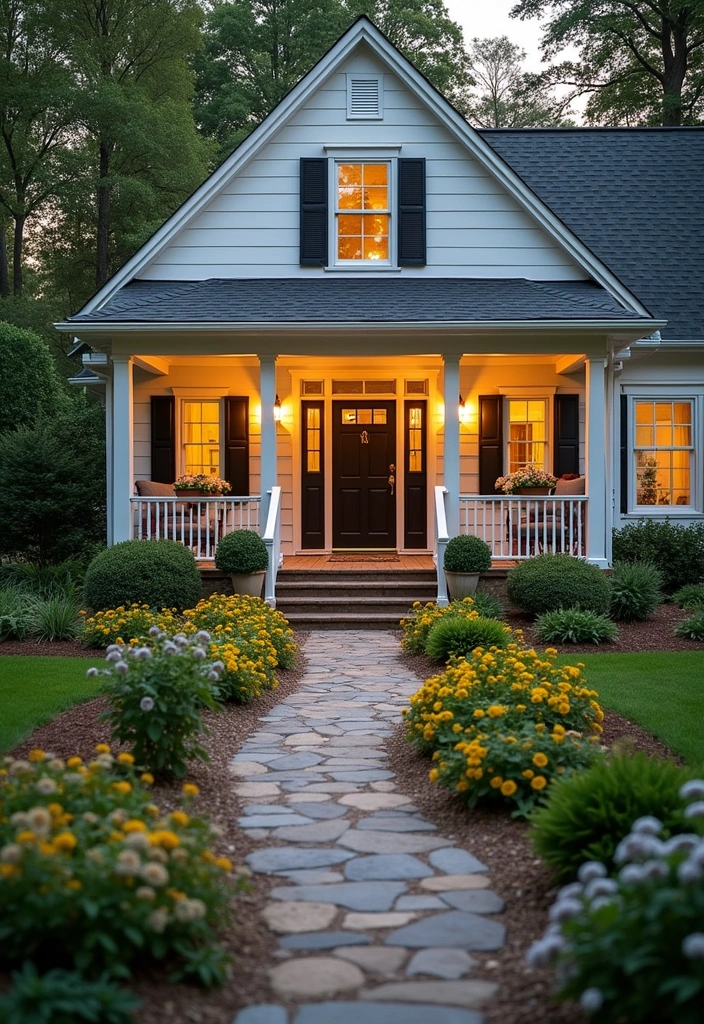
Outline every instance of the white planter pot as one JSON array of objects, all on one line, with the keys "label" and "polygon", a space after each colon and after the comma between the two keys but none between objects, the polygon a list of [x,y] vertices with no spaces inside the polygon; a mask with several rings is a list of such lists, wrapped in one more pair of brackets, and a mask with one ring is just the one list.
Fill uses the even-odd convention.
[{"label": "white planter pot", "polygon": [[445,570],[447,585],[450,596],[452,600],[460,600],[467,597],[473,597],[476,591],[480,573],[462,573]]},{"label": "white planter pot", "polygon": [[235,594],[246,595],[256,597],[261,597],[263,590],[265,574],[264,570],[249,574],[231,574],[233,590]]}]

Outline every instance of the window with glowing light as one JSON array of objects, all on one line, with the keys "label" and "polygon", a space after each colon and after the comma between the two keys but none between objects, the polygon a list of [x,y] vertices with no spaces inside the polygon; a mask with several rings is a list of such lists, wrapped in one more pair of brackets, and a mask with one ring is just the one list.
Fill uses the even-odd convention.
[{"label": "window with glowing light", "polygon": [[546,401],[542,399],[533,400],[509,399],[508,404],[508,471],[512,473],[520,469],[532,467],[545,470],[547,466],[547,410]]},{"label": "window with glowing light", "polygon": [[408,450],[408,469],[409,473],[418,472],[423,472],[423,449],[422,445],[423,437],[423,407],[411,407],[408,412],[408,438],[407,442]]},{"label": "window with glowing light", "polygon": [[636,504],[640,506],[687,506],[691,504],[691,489],[693,449],[693,401],[676,401],[661,400],[651,401],[635,400],[635,427],[634,448],[636,491]]},{"label": "window with glowing light", "polygon": [[184,473],[190,475],[202,474],[217,477],[220,472],[220,403],[211,401],[185,401],[183,407],[182,442]]},{"label": "window with glowing light", "polygon": [[390,202],[389,189],[390,163],[345,163],[336,164],[335,207],[337,262],[355,261],[388,263],[390,259]]}]

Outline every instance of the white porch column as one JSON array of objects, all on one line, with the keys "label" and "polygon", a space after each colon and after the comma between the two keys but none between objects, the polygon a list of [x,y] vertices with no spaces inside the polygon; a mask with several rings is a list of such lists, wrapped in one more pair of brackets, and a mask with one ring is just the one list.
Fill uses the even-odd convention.
[{"label": "white porch column", "polygon": [[602,358],[586,359],[586,393],[587,413],[586,436],[586,492],[588,497],[587,518],[587,543],[586,550],[587,560],[603,568],[608,567],[607,544],[607,525],[609,521],[607,502],[610,494],[607,484],[606,421],[606,389],[605,374],[606,360]]},{"label": "white porch column", "polygon": [[448,534],[451,538],[459,533],[460,450],[459,392],[459,372],[460,354],[443,355],[444,372],[443,378],[444,418],[444,441],[443,482],[448,492],[446,503]]},{"label": "white porch column", "polygon": [[106,542],[109,547],[114,543],[113,536],[113,516],[114,506],[113,483],[113,461],[114,439],[113,412],[113,376],[106,380],[105,402],[106,486]]},{"label": "white porch column", "polygon": [[277,428],[274,416],[274,405],[276,397],[276,356],[259,356],[260,370],[261,430],[260,475],[261,484],[262,512],[261,524],[264,528],[268,507],[267,495],[277,483]]},{"label": "white porch column", "polygon": [[132,538],[131,506],[129,500],[133,492],[133,371],[131,357],[114,356],[112,360],[113,364],[113,399],[112,416],[113,426],[112,459],[113,463],[112,486],[112,542],[117,543]]}]

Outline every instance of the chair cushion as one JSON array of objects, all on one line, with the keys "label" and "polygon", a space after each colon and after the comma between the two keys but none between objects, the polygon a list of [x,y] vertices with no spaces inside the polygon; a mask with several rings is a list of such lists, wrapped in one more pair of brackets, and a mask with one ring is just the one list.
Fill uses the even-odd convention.
[{"label": "chair cushion", "polygon": [[570,480],[558,479],[553,494],[567,496],[574,495],[585,495],[585,477],[581,476]]},{"label": "chair cushion", "polygon": [[176,493],[172,484],[143,480],[136,480],[135,485],[137,493],[140,497],[175,497]]}]

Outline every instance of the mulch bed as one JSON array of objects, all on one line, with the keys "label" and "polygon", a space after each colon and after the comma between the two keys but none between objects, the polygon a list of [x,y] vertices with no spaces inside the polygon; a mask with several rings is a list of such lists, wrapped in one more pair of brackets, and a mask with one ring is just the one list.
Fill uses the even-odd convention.
[{"label": "mulch bed", "polygon": [[[494,976],[500,985],[498,997],[486,1011],[488,1024],[533,1024],[537,1016],[548,1024],[582,1024],[587,1019],[577,1007],[553,1003],[551,994],[552,972],[529,970],[523,961],[528,945],[542,934],[555,891],[550,877],[531,848],[527,825],[496,809],[476,809],[468,814],[461,801],[428,781],[428,763],[405,741],[400,724],[390,743],[391,769],[397,773],[399,790],[411,796],[424,815],[490,867],[492,887],[506,900],[507,945],[496,954],[480,955],[487,977]],[[136,1024],[230,1024],[238,1009],[272,999],[266,971],[275,960],[276,937],[260,924],[259,915],[276,880],[257,875],[250,892],[238,895],[235,902],[236,921],[222,938],[233,959],[229,979],[221,990],[204,991],[190,986],[168,984],[164,971],[139,972],[132,987],[146,1004],[135,1016]],[[207,717],[211,732],[205,744],[212,762],[195,766],[188,776],[202,789],[196,805],[224,830],[223,848],[237,864],[259,844],[236,826],[239,809],[228,765],[247,736],[258,728],[259,718],[284,697],[296,691],[304,668],[300,656],[295,669],[280,673],[280,686],[248,707],[231,707]],[[100,698],[73,707],[38,729],[12,752],[20,757],[36,745],[59,756],[89,755],[96,743],[110,740],[107,728],[97,719],[105,704]],[[664,605],[648,623],[621,626],[619,642],[603,648],[568,648],[572,651],[703,650],[704,645],[679,640],[672,635],[672,624],[684,616],[678,609]],[[617,743],[658,756],[673,756],[666,746],[639,727],[613,713],[606,714],[604,738],[608,746]],[[0,654],[44,654],[69,656],[89,654],[80,645],[23,643],[0,644]],[[424,656],[402,655],[403,662],[422,679],[438,672],[438,666]],[[155,798],[166,806],[175,802],[180,786],[158,786]],[[528,620],[512,615],[510,625],[525,627],[526,640],[532,640]]]}]

